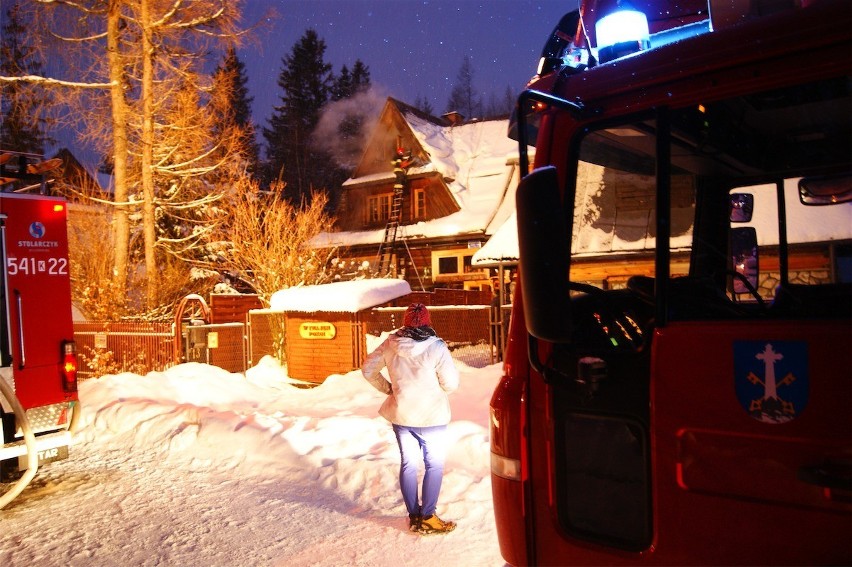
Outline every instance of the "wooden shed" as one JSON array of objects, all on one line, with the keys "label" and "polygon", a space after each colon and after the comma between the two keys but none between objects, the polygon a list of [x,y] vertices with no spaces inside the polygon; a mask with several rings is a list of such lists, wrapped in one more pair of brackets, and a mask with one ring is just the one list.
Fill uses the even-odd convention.
[{"label": "wooden shed", "polygon": [[369,279],[310,286],[302,286],[278,291],[271,297],[271,310],[284,313],[286,341],[285,351],[288,374],[291,378],[321,384],[330,374],[341,374],[359,368],[367,354],[366,347],[365,327],[362,321],[362,312],[412,292],[409,285],[405,280],[391,279]]}]

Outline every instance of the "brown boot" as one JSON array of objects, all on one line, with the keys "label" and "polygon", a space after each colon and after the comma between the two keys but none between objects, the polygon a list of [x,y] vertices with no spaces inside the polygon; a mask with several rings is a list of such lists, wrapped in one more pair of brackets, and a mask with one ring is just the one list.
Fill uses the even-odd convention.
[{"label": "brown boot", "polygon": [[434,514],[430,516],[422,518],[419,529],[417,531],[421,534],[441,534],[453,531],[456,527],[455,523],[451,521],[444,521]]}]

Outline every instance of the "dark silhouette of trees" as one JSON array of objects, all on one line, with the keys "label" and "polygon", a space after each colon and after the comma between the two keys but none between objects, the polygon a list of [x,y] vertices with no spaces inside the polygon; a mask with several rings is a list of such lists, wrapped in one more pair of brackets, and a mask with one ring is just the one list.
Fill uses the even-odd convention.
[{"label": "dark silhouette of trees", "polygon": [[418,95],[413,104],[414,107],[423,112],[429,115],[434,116],[434,109],[430,101],[424,96]]},{"label": "dark silhouette of trees", "polygon": [[465,56],[457,75],[456,80],[451,91],[446,108],[446,112],[450,112],[454,111],[460,113],[467,119],[481,117],[482,113],[482,101],[475,91],[473,79],[474,75],[474,71],[469,57]]},{"label": "dark silhouette of trees", "polygon": [[371,84],[369,68],[359,59],[357,59],[353,67],[352,76],[353,84],[353,88],[352,92],[349,96],[368,90]]},{"label": "dark silhouette of trees", "polygon": [[[233,46],[229,46],[222,60],[213,74],[213,85],[210,103],[213,113],[218,119],[214,126],[214,139],[219,140],[232,136],[240,149],[241,157],[235,165],[237,173],[244,172],[253,177],[258,173],[259,149],[255,136],[256,130],[252,117],[251,106],[253,99],[249,94],[245,64],[239,59]],[[223,148],[216,155],[224,155],[227,151]]]},{"label": "dark silhouette of trees", "polygon": [[514,108],[518,94],[508,84],[501,98],[493,92],[490,95],[483,118],[489,118],[509,116]]},{"label": "dark silhouette of trees", "polygon": [[[24,83],[0,83],[0,142],[3,148],[17,151],[43,154],[45,146],[55,142],[47,133],[46,125],[50,122],[45,113],[51,98],[48,93],[32,85]],[[29,18],[21,11],[20,3],[16,2],[7,9],[0,34],[0,75],[11,76],[40,75],[43,66],[38,52],[32,42],[33,35],[28,28]]]},{"label": "dark silhouette of trees", "polygon": [[326,189],[334,164],[329,156],[311,144],[311,135],[319,119],[321,108],[329,101],[333,84],[332,66],[324,60],[326,45],[313,29],[309,29],[293,47],[291,53],[283,58],[278,84],[282,91],[279,105],[275,106],[267,128],[262,129],[267,143],[267,181],[278,180],[286,183],[285,196],[296,201],[309,201],[312,191]]},{"label": "dark silhouette of trees", "polygon": [[339,75],[335,76],[331,65],[324,60],[326,45],[317,35],[316,30],[309,29],[294,46],[290,54],[283,58],[278,83],[282,90],[281,104],[274,107],[274,112],[262,132],[267,143],[266,182],[281,181],[285,183],[284,196],[294,202],[309,202],[315,192],[322,191],[327,195],[328,211],[334,210],[342,184],[349,175],[348,164],[340,158],[342,154],[351,154],[353,145],[363,149],[364,127],[368,117],[364,113],[371,84],[369,68],[360,60],[356,60],[351,70],[344,65]]}]

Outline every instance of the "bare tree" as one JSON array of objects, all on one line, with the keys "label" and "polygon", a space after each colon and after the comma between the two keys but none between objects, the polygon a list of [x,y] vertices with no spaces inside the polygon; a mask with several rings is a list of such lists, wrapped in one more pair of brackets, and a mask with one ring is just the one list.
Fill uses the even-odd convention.
[{"label": "bare tree", "polygon": [[[319,233],[332,230],[333,221],[325,212],[328,196],[323,192],[316,192],[298,207],[291,204],[283,195],[283,183],[274,183],[270,191],[260,192],[256,181],[245,178],[236,184],[233,190],[221,204],[221,212],[229,221],[221,230],[218,245],[218,257],[221,265],[242,279],[251,282],[263,303],[269,305],[272,294],[278,290],[304,284],[326,284],[333,277],[328,270],[337,249],[314,247],[311,242]],[[285,361],[286,335],[282,319],[274,317],[269,320],[276,359]]]},{"label": "bare tree", "polygon": [[446,107],[446,112],[450,112],[455,111],[461,113],[465,118],[471,119],[479,116],[482,112],[482,101],[475,91],[473,79],[474,75],[474,70],[470,58],[466,55],[459,70],[449,98]]},{"label": "bare tree", "polygon": [[337,250],[311,246],[312,239],[322,232],[332,230],[333,220],[325,211],[327,196],[321,192],[315,193],[309,201],[298,208],[283,198],[283,185],[275,184],[270,191],[259,192],[257,183],[244,178],[235,185],[232,193],[220,203],[222,213],[228,220],[227,225],[221,227],[218,252],[223,266],[253,284],[261,300],[268,305],[271,295],[278,290],[298,285],[326,283],[330,278],[328,267]]},{"label": "bare tree", "polygon": [[[119,288],[125,288],[132,248],[134,224],[140,227],[147,288],[146,303],[150,309],[158,302],[159,269],[164,253],[182,255],[199,239],[175,238],[174,232],[157,230],[164,216],[173,228],[179,219],[191,218],[185,211],[206,206],[216,197],[187,190],[204,186],[207,193],[215,192],[214,182],[190,183],[189,178],[204,178],[228,159],[228,151],[237,151],[238,139],[231,135],[217,141],[211,121],[216,118],[205,110],[211,79],[201,71],[207,57],[222,39],[233,46],[241,34],[237,27],[242,2],[227,0],[80,0],[71,3],[61,0],[37,0],[44,24],[42,36],[55,39],[62,47],[53,51],[75,57],[64,64],[68,75],[80,80],[35,76],[0,78],[79,92],[86,90],[76,101],[77,110],[67,114],[87,121],[80,130],[111,156],[110,163],[114,177],[114,207],[113,240],[115,247],[113,276]],[[198,90],[194,108],[185,103],[188,85]],[[195,117],[195,125],[168,123],[177,116]],[[198,236],[198,224],[184,230]],[[209,159],[215,148],[219,161]],[[71,109],[75,101],[65,98]],[[193,136],[184,135],[189,128]],[[173,112],[179,105],[181,113]]]}]

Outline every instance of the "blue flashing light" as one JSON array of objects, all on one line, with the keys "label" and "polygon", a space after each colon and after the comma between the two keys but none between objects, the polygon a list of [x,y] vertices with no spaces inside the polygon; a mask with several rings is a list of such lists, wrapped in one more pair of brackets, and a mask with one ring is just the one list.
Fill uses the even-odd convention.
[{"label": "blue flashing light", "polygon": [[623,9],[609,14],[598,20],[595,26],[599,59],[602,63],[631,53],[646,49],[650,46],[648,21],[646,16],[642,12],[631,9]]},{"label": "blue flashing light", "polygon": [[620,43],[631,41],[647,41],[649,37],[649,30],[647,18],[642,12],[635,10],[620,10],[607,15],[599,20],[595,25],[598,48],[610,46]]}]

